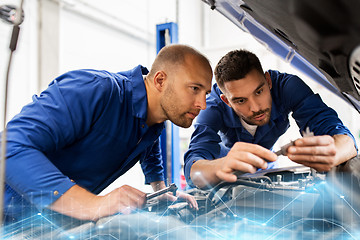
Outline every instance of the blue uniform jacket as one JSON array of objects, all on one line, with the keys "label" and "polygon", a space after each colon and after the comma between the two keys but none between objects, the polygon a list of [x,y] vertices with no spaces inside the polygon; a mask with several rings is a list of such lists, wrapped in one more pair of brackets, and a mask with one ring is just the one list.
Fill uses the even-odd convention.
[{"label": "blue uniform jacket", "polygon": [[258,127],[254,137],[242,126],[240,119],[236,113],[220,99],[221,92],[216,83],[207,99],[207,106],[206,110],[200,112],[195,125],[195,130],[191,138],[189,149],[184,155],[185,167],[185,176],[189,184],[192,184],[190,180],[190,171],[192,166],[197,160],[204,159],[210,160],[224,157],[236,142],[245,142],[257,144],[269,149],[271,149],[279,137],[286,132],[289,127],[289,114],[291,113],[296,122],[299,127],[300,133],[308,127],[313,131],[315,135],[327,135],[346,134],[355,139],[347,128],[346,128],[338,117],[336,112],[327,106],[323,102],[318,94],[314,94],[310,88],[299,78],[296,76],[276,71],[268,70],[272,81],[271,97],[272,95],[272,107],[270,120],[268,124]]},{"label": "blue uniform jacket", "polygon": [[28,204],[41,209],[52,203],[71,187],[76,184],[96,194],[100,193],[107,186],[133,166],[136,162],[140,161],[147,183],[164,180],[159,137],[164,127],[163,123],[149,127],[145,124],[147,116],[147,97],[143,75],[148,73],[147,69],[139,65],[132,70],[116,73],[110,73],[105,71],[87,70],[71,71],[57,78],[38,96],[33,96],[33,102],[25,106],[7,125],[7,152],[6,175],[5,214],[11,215],[22,211],[21,207]]}]

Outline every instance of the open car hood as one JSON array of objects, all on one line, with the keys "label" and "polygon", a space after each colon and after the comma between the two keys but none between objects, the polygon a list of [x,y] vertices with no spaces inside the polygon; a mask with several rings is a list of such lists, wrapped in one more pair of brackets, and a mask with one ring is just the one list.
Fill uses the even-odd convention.
[{"label": "open car hood", "polygon": [[341,0],[337,1],[319,0],[291,0],[287,1],[277,0],[203,0],[214,10],[218,11],[226,17],[242,30],[248,32],[269,49],[325,87],[332,92],[350,103],[360,113],[360,19],[358,15],[360,11],[360,1],[354,0]]}]

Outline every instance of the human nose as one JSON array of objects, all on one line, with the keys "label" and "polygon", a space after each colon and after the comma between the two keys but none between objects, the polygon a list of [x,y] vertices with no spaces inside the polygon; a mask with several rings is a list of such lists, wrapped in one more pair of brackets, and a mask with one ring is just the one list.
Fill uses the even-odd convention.
[{"label": "human nose", "polygon": [[203,97],[203,95],[199,96],[196,103],[196,107],[202,109],[200,110],[205,110],[206,108],[206,93]]},{"label": "human nose", "polygon": [[260,104],[259,104],[255,101],[251,100],[253,101],[249,101],[249,107],[250,111],[255,112],[257,112],[261,109]]}]

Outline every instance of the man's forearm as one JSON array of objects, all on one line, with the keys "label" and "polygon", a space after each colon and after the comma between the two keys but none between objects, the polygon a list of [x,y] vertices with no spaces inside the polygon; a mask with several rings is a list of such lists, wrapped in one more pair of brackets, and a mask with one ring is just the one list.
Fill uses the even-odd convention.
[{"label": "man's forearm", "polygon": [[191,168],[190,174],[191,180],[195,186],[196,185],[199,188],[210,188],[220,182],[220,179],[216,176],[216,172],[219,168],[219,164],[222,159],[220,158],[221,159],[211,160],[199,160],[194,163]]},{"label": "man's forearm", "polygon": [[162,189],[166,187],[165,182],[163,181],[154,181],[156,182],[151,182],[150,184],[155,192],[156,191],[157,191]]},{"label": "man's forearm", "polygon": [[350,136],[346,135],[335,135],[333,136],[335,143],[335,145],[337,150],[336,154],[337,164],[335,165],[338,165],[356,156],[358,154],[357,153],[353,139]]},{"label": "man's forearm", "polygon": [[79,219],[84,220],[95,220],[100,216],[96,216],[98,211],[95,199],[99,197],[84,189],[77,185],[75,185],[67,191],[49,207],[50,209],[60,213],[66,215]]},{"label": "man's forearm", "polygon": [[96,220],[103,217],[119,213],[128,214],[135,209],[144,207],[146,199],[146,193],[127,185],[122,186],[113,190],[109,193],[103,196],[98,196],[75,184],[50,206],[50,209],[69,216],[83,220]]}]

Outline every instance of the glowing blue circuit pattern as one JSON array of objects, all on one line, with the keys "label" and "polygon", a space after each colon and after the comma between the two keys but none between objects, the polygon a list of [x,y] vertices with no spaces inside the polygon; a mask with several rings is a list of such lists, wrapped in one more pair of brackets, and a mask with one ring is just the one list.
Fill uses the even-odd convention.
[{"label": "glowing blue circuit pattern", "polygon": [[3,230],[1,239],[165,239],[267,239],[360,239],[359,186],[358,178],[346,175],[327,176],[320,174],[315,175],[310,171],[288,171],[281,170],[267,172],[263,175],[243,175],[238,177],[238,181],[234,183],[221,183],[216,187],[209,190],[194,189],[187,191],[197,199],[199,206],[198,212],[189,208],[186,202],[159,202],[155,200],[147,205],[145,209],[126,215],[119,214],[103,218],[95,222],[91,221],[82,221],[47,210],[40,213],[35,213],[19,221],[13,222],[9,221]]}]

